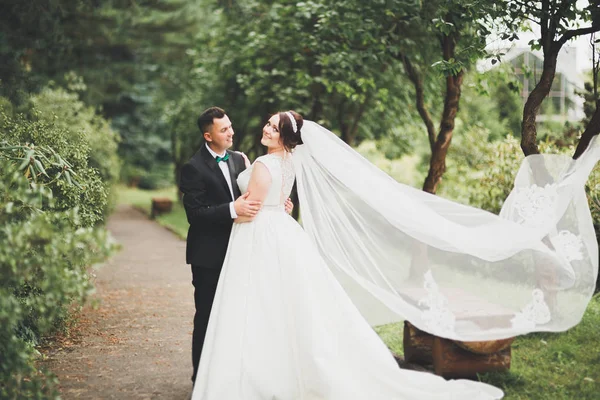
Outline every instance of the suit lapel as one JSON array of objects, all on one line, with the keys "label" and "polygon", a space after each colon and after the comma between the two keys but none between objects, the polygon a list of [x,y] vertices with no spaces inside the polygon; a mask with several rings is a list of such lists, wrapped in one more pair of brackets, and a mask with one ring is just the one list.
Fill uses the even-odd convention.
[{"label": "suit lapel", "polygon": [[232,190],[235,198],[239,197],[241,194],[239,188],[237,184],[237,179],[238,171],[237,171],[233,157],[233,153],[232,152],[228,152],[230,156],[227,161],[226,160],[229,170],[229,172],[232,185]]},{"label": "suit lapel", "polygon": [[221,169],[216,161],[212,156],[206,147],[202,145],[201,152],[202,157],[212,172],[220,182],[227,194],[227,197],[231,199],[231,194],[226,180]]}]

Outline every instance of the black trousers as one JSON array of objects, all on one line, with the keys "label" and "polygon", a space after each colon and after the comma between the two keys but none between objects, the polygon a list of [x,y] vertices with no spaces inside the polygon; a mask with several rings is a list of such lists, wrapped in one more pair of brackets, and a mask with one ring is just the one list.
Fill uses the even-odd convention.
[{"label": "black trousers", "polygon": [[194,291],[195,307],[194,325],[192,343],[192,356],[193,370],[192,381],[195,382],[196,376],[208,325],[211,310],[217,286],[221,268],[208,268],[196,265],[192,265],[191,269],[193,278],[192,283],[195,289]]}]

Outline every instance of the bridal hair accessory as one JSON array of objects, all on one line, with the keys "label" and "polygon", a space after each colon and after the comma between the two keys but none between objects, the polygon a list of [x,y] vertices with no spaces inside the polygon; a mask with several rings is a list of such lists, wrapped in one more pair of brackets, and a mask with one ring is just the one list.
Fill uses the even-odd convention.
[{"label": "bridal hair accessory", "polygon": [[291,122],[293,131],[293,133],[297,133],[297,124],[295,119],[292,114],[288,111],[289,112],[285,112],[285,113],[289,118]]}]

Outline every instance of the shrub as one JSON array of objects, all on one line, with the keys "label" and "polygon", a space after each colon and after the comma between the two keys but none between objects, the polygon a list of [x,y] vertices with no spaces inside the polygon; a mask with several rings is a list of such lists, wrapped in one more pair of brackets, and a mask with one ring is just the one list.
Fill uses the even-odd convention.
[{"label": "shrub", "polygon": [[[51,86],[43,89],[39,94],[31,96],[26,112],[31,120],[47,123],[55,129],[68,135],[67,142],[75,154],[64,154],[70,161],[81,154],[85,143],[87,166],[99,172],[99,178],[104,184],[107,190],[108,202],[103,210],[105,216],[114,204],[111,188],[118,182],[121,165],[117,152],[120,139],[119,135],[111,129],[109,122],[96,113],[93,108],[85,105],[79,98],[78,94],[59,87]],[[78,77],[69,78],[78,82],[77,88],[84,91],[85,87]],[[34,140],[28,138],[21,138],[21,142]],[[54,146],[55,144],[44,140],[44,144]]]},{"label": "shrub", "polygon": [[[487,142],[487,131],[479,127],[472,127],[460,141],[452,147],[450,152],[449,173],[445,177],[446,181],[442,193],[446,196],[485,210],[498,214],[503,204],[513,187],[515,176],[524,157],[518,140],[510,135],[503,140]],[[596,231],[596,237],[600,239],[600,167],[596,166],[590,175],[585,189],[587,194],[593,221]],[[575,152],[572,137],[562,137],[559,141],[546,141],[540,142],[539,146],[541,154],[556,153],[571,155]],[[600,291],[600,274],[596,286],[596,291]],[[565,142],[569,144],[563,146],[558,145]]]},{"label": "shrub", "polygon": [[161,168],[155,168],[151,171],[145,172],[141,175],[138,184],[139,189],[151,190],[162,189],[169,187],[173,185],[173,169],[171,165],[166,165]]},{"label": "shrub", "polygon": [[[0,264],[0,383],[0,398],[21,399],[54,397],[52,376],[37,370],[34,365],[36,353],[34,346],[40,337],[55,328],[57,322],[64,318],[71,303],[83,301],[91,287],[86,272],[88,266],[107,257],[112,247],[104,229],[83,227],[76,208],[63,211],[55,210],[52,193],[44,184],[31,182],[16,165],[5,160],[1,161],[0,188]],[[52,169],[47,165],[45,169]]]},{"label": "shrub", "polygon": [[111,129],[109,122],[96,113],[92,107],[87,106],[80,100],[77,94],[58,87],[47,87],[37,94],[31,97],[28,111],[33,118],[52,124],[56,127],[75,134],[87,143],[89,150],[88,165],[98,171],[103,181],[109,184],[115,183],[119,175],[120,161],[117,155],[118,144],[120,139],[118,134]]},{"label": "shrub", "polygon": [[[103,180],[115,180],[118,173],[114,171],[111,162],[102,165],[100,157],[94,165],[93,146],[101,147],[100,142],[90,145],[90,138],[108,127],[85,109],[80,109],[83,121],[78,121],[78,114],[70,114],[61,109],[52,114],[52,118],[33,108],[29,109],[30,116],[13,114],[11,103],[0,101],[0,239],[0,399],[58,398],[55,389],[56,380],[50,373],[38,370],[35,363],[37,353],[35,346],[41,337],[50,333],[66,319],[70,306],[84,301],[91,288],[87,272],[89,266],[106,258],[114,248],[106,231],[100,224],[104,221],[109,188]],[[108,157],[117,150],[108,143],[104,156]],[[74,97],[64,100],[61,108],[74,104]],[[90,130],[75,128],[87,123],[93,126]],[[56,89],[54,95],[67,95]],[[66,125],[59,115],[71,121]],[[43,97],[34,97],[33,103]]]},{"label": "shrub", "polygon": [[7,145],[30,144],[39,147],[47,146],[51,148],[64,159],[69,161],[71,171],[77,171],[77,181],[83,189],[71,184],[66,180],[48,180],[47,184],[56,199],[55,206],[56,210],[68,210],[75,207],[79,207],[79,222],[81,226],[89,227],[104,221],[108,197],[108,191],[97,170],[88,166],[88,160],[90,149],[83,132],[72,132],[54,124],[39,120],[32,121],[21,115],[13,117],[3,113],[0,116],[0,131],[5,139]]}]

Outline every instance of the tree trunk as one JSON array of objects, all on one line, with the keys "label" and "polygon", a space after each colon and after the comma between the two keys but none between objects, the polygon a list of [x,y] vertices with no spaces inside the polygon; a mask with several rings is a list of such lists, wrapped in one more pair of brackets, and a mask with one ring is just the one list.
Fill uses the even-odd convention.
[{"label": "tree trunk", "polygon": [[523,112],[521,148],[526,156],[533,154],[540,154],[536,142],[537,137],[536,118],[543,100],[547,97],[550,92],[553,81],[555,76],[558,52],[556,49],[552,49],[549,55],[545,55],[542,76],[534,89],[530,94],[525,104]]},{"label": "tree trunk", "polygon": [[367,95],[364,101],[360,104],[358,109],[354,112],[349,112],[348,109],[352,107],[343,107],[344,102],[339,108],[338,121],[340,127],[341,139],[349,145],[354,147],[356,144],[356,138],[360,121],[365,113],[370,97]]},{"label": "tree trunk", "polygon": [[179,146],[178,141],[178,137],[175,129],[173,128],[171,132],[171,148],[172,160],[175,167],[174,176],[176,187],[177,194],[177,198],[180,202],[182,198],[179,189],[180,177],[180,173],[182,165],[181,158],[178,151]]},{"label": "tree trunk", "polygon": [[[312,102],[311,109],[308,115],[304,117],[313,121],[317,121],[321,118],[323,111],[324,106],[322,100],[322,96],[325,92],[325,88],[322,84],[315,81],[311,85],[311,98]],[[315,58],[312,54],[306,59],[308,63],[310,72],[313,79],[322,76],[322,68],[319,64]]]},{"label": "tree trunk", "polygon": [[351,146],[353,146],[353,139],[350,135],[348,123],[346,121],[347,113],[345,105],[347,100],[343,99],[337,108],[338,114],[337,118],[339,126],[340,132],[340,138],[346,143]]},{"label": "tree trunk", "polygon": [[[455,77],[451,75],[446,77],[446,92],[443,112],[437,139],[433,147],[432,152],[429,171],[423,186],[423,190],[430,193],[435,194],[442,176],[446,169],[445,159],[450,145],[455,125],[455,120],[458,110],[461,93],[461,87],[465,71],[461,70]],[[454,36],[447,36],[445,35],[442,40],[442,47],[445,61],[454,58],[454,52],[456,43]]]},{"label": "tree trunk", "polygon": [[590,142],[594,136],[600,134],[600,107],[596,107],[596,110],[593,115],[587,127],[581,137],[574,154],[572,159],[577,159],[587,148]]},{"label": "tree trunk", "polygon": [[543,0],[542,5],[542,11],[539,23],[541,30],[540,42],[542,46],[544,57],[543,70],[541,78],[534,89],[530,94],[525,104],[523,112],[521,147],[526,156],[539,153],[536,141],[536,118],[543,100],[547,97],[550,92],[555,75],[558,54],[563,45],[573,38],[579,36],[593,33],[600,30],[600,23],[592,8],[592,25],[584,28],[571,29],[564,31],[558,40],[555,39],[561,18],[567,11],[573,2],[562,1],[558,3],[554,0]]},{"label": "tree trunk", "polygon": [[180,188],[180,184],[181,170],[183,166],[184,165],[180,162],[175,162],[175,178],[177,199],[180,203],[182,200],[182,194],[179,188]]},{"label": "tree trunk", "polygon": [[426,126],[431,150],[433,152],[436,136],[434,124],[430,114],[425,104],[424,97],[424,92],[423,79],[419,71],[415,69],[410,59],[406,56],[401,54],[399,57],[402,61],[408,76],[415,88],[415,96],[416,106],[420,116]]},{"label": "tree trunk", "polygon": [[440,126],[440,130],[433,148],[430,163],[429,171],[424,183],[423,190],[430,193],[435,194],[442,177],[446,169],[445,161],[452,137],[461,93],[461,87],[464,74],[462,71],[456,76],[447,77],[447,90],[443,114]]},{"label": "tree trunk", "polygon": [[358,128],[361,120],[366,110],[370,100],[370,96],[368,93],[360,106],[358,111],[354,115],[354,120],[351,125],[349,129],[349,134],[352,138],[354,144],[358,132]]},{"label": "tree trunk", "polygon": [[323,104],[321,100],[320,95],[316,95],[313,100],[313,104],[312,105],[311,110],[308,115],[308,119],[315,121],[319,120],[322,114],[323,110]]},{"label": "tree trunk", "polygon": [[[598,75],[600,68],[600,60],[596,59],[595,35],[592,35],[592,66],[593,88],[592,87],[596,107],[595,111],[590,120],[589,123],[581,137],[572,159],[577,159],[587,148],[592,138],[600,133],[600,97],[598,97]],[[600,18],[600,12],[598,16]]]}]

